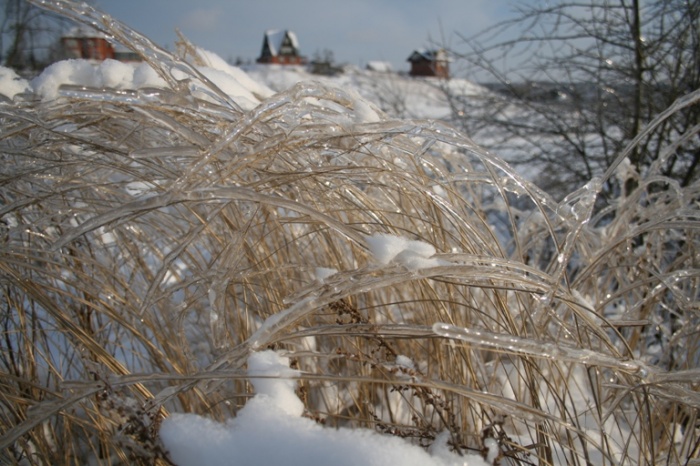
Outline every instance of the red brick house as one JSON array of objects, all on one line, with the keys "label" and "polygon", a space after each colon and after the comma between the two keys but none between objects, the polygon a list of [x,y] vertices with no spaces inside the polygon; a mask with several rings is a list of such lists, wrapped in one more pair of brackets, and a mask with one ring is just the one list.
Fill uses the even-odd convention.
[{"label": "red brick house", "polygon": [[100,61],[107,59],[113,59],[125,62],[134,62],[143,60],[134,52],[119,44],[115,44],[107,40],[105,35],[91,28],[83,26],[79,26],[72,29],[67,33],[61,37],[61,59],[84,59]]},{"label": "red brick house", "polygon": [[107,39],[105,35],[90,28],[78,26],[72,29],[61,38],[61,42],[64,58],[77,58],[98,60],[115,59],[115,51],[113,46]]},{"label": "red brick house", "polygon": [[301,65],[306,63],[306,58],[301,56],[297,37],[294,32],[287,30],[269,30],[265,32],[261,54],[256,63],[268,64]]},{"label": "red brick house", "polygon": [[449,78],[449,59],[447,53],[444,49],[434,50],[418,49],[411,54],[407,60],[411,63],[411,69],[409,74],[412,76],[430,76],[444,78]]}]

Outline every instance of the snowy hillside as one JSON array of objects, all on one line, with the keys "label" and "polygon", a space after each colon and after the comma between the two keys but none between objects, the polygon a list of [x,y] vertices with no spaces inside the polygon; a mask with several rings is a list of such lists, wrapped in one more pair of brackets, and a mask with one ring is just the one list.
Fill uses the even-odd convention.
[{"label": "snowy hillside", "polygon": [[334,76],[323,76],[309,73],[305,68],[274,65],[255,65],[245,67],[245,71],[255,80],[264,84],[276,91],[282,91],[301,81],[319,81],[329,85],[345,89],[355,89],[364,97],[392,116],[402,118],[421,118],[446,119],[450,117],[451,110],[446,98],[446,91],[456,96],[478,98],[489,93],[487,89],[463,79],[456,78],[447,81],[435,78],[415,78],[394,73],[365,70],[350,66],[345,67],[343,72]]},{"label": "snowy hillside", "polygon": [[[394,73],[365,70],[350,66],[345,67],[343,72],[333,76],[314,75],[303,67],[272,65],[250,65],[242,69],[230,65],[213,53],[197,48],[197,61],[205,64],[200,70],[225,92],[234,97],[237,103],[246,108],[259,104],[262,99],[269,97],[275,92],[287,90],[295,84],[305,81],[316,81],[332,87],[355,90],[363,97],[393,117],[423,119],[448,119],[452,113],[445,93],[460,97],[479,99],[491,92],[478,85],[463,79],[414,78]],[[58,97],[58,86],[68,84],[121,89],[137,89],[145,87],[163,87],[167,84],[146,64],[128,64],[110,60],[95,64],[73,60],[56,63],[43,72],[32,84],[32,88],[45,99]],[[10,97],[25,88],[28,83],[13,76],[13,71],[5,69],[0,75],[0,92]]]}]

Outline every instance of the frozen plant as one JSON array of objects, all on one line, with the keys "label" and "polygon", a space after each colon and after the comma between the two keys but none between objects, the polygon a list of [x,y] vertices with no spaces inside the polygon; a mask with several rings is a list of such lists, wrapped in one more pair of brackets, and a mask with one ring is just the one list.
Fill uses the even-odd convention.
[{"label": "frozen plant", "polygon": [[[204,453],[195,442],[183,443],[188,423],[204,432],[201,442],[225,438],[238,443],[238,427],[256,417],[254,425],[289,441],[280,418],[325,442],[329,430],[338,428],[338,452],[351,437],[376,442],[374,430],[400,439],[382,443],[420,448],[437,461],[472,458],[497,464],[680,464],[698,456],[698,261],[698,182],[682,185],[664,176],[660,166],[641,173],[633,189],[599,209],[599,192],[639,141],[625,148],[604,172],[557,201],[456,129],[438,121],[391,119],[357,93],[328,84],[302,82],[280,93],[252,90],[241,75],[192,45],[174,55],[84,3],[36,0],[38,4],[94,26],[141,54],[160,87],[139,87],[135,81],[111,79],[55,86],[56,96],[42,98],[36,87],[65,66],[88,70],[81,62],[50,68],[25,91],[0,101],[0,276],[2,280],[0,359],[0,442],[2,462],[12,464],[152,464]],[[700,91],[681,98],[641,131],[652,131],[677,112],[699,105]],[[686,142],[698,137],[697,127],[680,137]],[[273,454],[249,444],[248,454]],[[284,444],[291,456],[301,438]],[[676,143],[669,140],[664,155],[671,157]],[[160,423],[164,445],[157,444]]]}]

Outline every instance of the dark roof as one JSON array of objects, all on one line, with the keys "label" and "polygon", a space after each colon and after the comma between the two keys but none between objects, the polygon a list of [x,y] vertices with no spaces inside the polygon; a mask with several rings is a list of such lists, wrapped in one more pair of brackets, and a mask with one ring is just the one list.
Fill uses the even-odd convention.
[{"label": "dark roof", "polygon": [[411,62],[424,61],[434,62],[437,61],[450,61],[448,57],[447,53],[444,49],[430,50],[421,48],[416,50],[408,57],[407,61]]},{"label": "dark roof", "polygon": [[293,31],[285,30],[266,30],[264,38],[264,48],[266,46],[271,56],[278,56],[281,47],[284,43],[287,39],[297,53],[299,49],[299,43],[296,35]]}]

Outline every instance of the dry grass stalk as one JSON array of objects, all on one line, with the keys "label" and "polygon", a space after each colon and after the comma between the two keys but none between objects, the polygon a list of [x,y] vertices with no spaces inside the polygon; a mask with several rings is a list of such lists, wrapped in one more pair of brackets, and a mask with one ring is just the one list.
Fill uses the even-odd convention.
[{"label": "dry grass stalk", "polygon": [[[136,92],[122,101],[107,91],[70,89],[57,101],[18,100],[2,103],[0,140],[2,323],[0,362],[0,423],[3,460],[19,464],[67,464],[166,461],[155,437],[159,418],[171,411],[199,412],[221,419],[235,414],[251,391],[242,371],[248,352],[269,347],[287,351],[303,373],[299,387],[309,415],[329,425],[370,426],[426,444],[447,428],[457,449],[480,450],[487,435],[501,442],[501,464],[682,463],[698,456],[698,263],[698,184],[681,188],[653,173],[644,174],[630,197],[615,199],[599,214],[595,206],[597,180],[558,204],[456,130],[432,121],[362,120],[367,104],[351,93],[310,83],[300,84],[245,112],[225,99],[203,100],[179,82],[156,96]],[[440,263],[424,269],[376,262],[366,237],[381,232],[432,244]],[[127,29],[88,9],[74,14],[83,21],[94,22],[140,51],[166,75],[176,68],[193,73],[194,68],[142,41]],[[191,80],[219,97],[219,91],[195,73]],[[316,278],[318,266],[339,271],[323,281]]]}]

